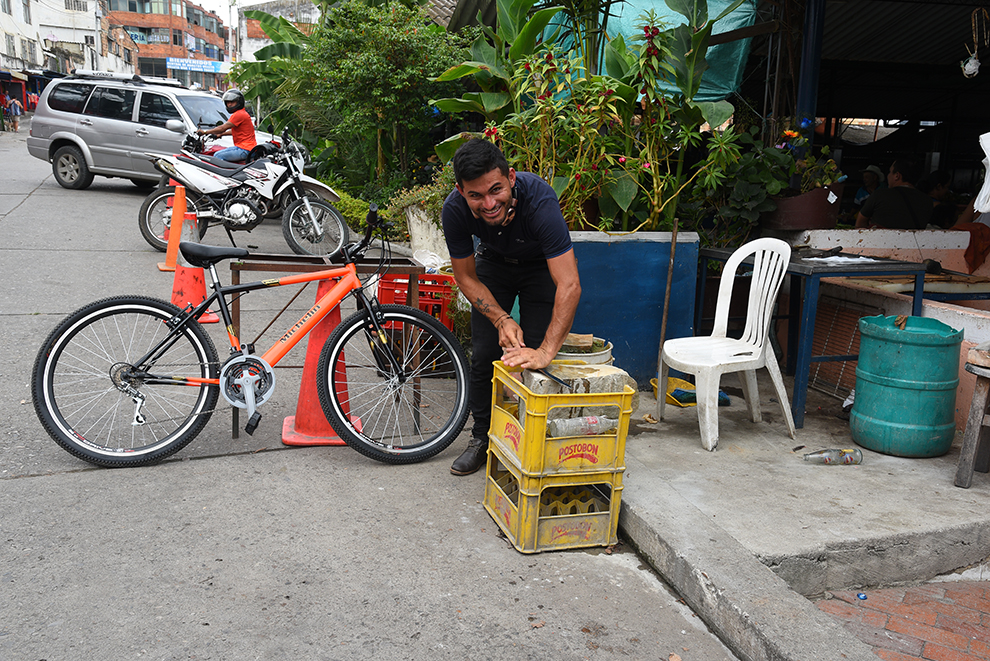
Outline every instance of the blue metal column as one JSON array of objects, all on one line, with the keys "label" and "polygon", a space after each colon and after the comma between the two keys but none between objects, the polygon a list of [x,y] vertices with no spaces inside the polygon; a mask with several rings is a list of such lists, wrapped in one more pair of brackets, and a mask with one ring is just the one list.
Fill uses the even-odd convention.
[{"label": "blue metal column", "polygon": [[[820,65],[825,14],[825,0],[807,0],[805,17],[800,70],[796,106],[796,115],[801,127],[809,141],[814,127],[813,121],[816,115]],[[810,123],[806,122],[810,118]]]}]

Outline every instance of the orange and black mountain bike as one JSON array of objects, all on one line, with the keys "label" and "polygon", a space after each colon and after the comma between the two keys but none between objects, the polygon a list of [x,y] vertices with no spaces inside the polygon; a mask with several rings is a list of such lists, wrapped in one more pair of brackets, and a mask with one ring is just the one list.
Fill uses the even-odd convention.
[{"label": "orange and black mountain bike", "polygon": [[[341,322],[326,341],[319,358],[317,391],[324,414],[340,437],[350,446],[369,457],[388,463],[412,463],[443,451],[461,431],[467,418],[468,367],[463,351],[452,333],[429,314],[403,305],[381,305],[365,292],[354,265],[366,253],[376,230],[383,227],[372,204],[362,241],[343,247],[341,267],[250,283],[222,286],[215,265],[223,260],[246,257],[248,250],[181,242],[180,251],[188,262],[209,272],[212,291],[202,304],[183,310],[162,300],[141,296],[119,296],[96,301],[67,316],[47,337],[34,363],[32,388],[35,409],[42,424],[56,442],[72,454],[97,465],[115,467],[151,464],[175,453],[192,441],[208,422],[220,398],[248,412],[247,432],[255,431],[261,416],[259,409],[271,397],[276,383],[273,369],[288,351],[349,294],[356,299],[357,312]],[[227,299],[265,288],[333,279],[338,282],[264,353],[258,354],[236,336]],[[212,340],[197,320],[211,308],[219,308],[230,344],[230,356],[220,362]],[[381,271],[389,254],[382,231]]]}]

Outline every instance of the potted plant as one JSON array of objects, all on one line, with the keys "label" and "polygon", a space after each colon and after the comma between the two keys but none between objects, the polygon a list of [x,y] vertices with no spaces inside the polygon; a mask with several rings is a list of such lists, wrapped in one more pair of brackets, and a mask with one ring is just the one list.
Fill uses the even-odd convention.
[{"label": "potted plant", "polygon": [[804,156],[796,160],[794,179],[798,186],[786,189],[775,199],[776,209],[765,214],[762,219],[762,226],[767,229],[782,230],[828,229],[836,226],[846,176],[842,174],[834,160],[829,157],[830,152],[828,146],[822,147],[820,155],[816,156],[800,133],[789,130],[784,133],[784,146],[796,152],[804,151]]},{"label": "potted plant", "polygon": [[724,177],[697,180],[686,194],[678,210],[685,225],[700,233],[702,245],[723,248],[736,248],[748,240],[762,216],[776,210],[776,198],[784,192],[796,167],[791,151],[780,146],[765,144],[758,136],[758,129],[754,127],[741,134],[730,164],[722,170]]}]

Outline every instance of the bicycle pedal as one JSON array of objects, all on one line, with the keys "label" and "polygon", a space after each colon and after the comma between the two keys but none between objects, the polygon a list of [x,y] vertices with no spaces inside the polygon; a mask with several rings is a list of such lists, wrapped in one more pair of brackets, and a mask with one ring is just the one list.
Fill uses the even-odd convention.
[{"label": "bicycle pedal", "polygon": [[246,434],[252,435],[257,428],[260,422],[261,417],[260,413],[256,411],[250,418],[248,422],[245,427]]}]

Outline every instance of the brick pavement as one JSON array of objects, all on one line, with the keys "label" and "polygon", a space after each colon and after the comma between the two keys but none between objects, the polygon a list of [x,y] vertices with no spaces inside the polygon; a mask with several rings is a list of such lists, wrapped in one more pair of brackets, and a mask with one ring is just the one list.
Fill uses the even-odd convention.
[{"label": "brick pavement", "polygon": [[[914,661],[920,659],[935,661],[985,661],[990,659],[990,581],[961,581],[932,583],[911,587],[858,591],[832,592],[832,598],[816,602],[819,609],[834,616],[862,641],[872,646],[877,656],[886,661]],[[864,594],[867,599],[860,599],[857,594]]]}]

